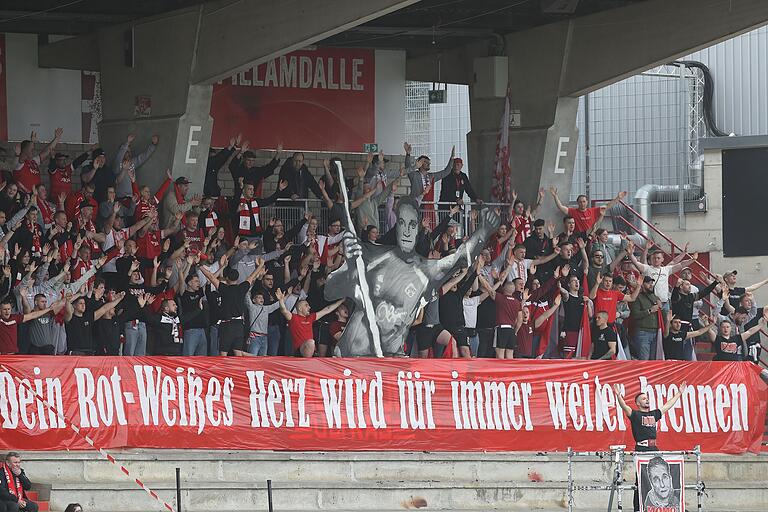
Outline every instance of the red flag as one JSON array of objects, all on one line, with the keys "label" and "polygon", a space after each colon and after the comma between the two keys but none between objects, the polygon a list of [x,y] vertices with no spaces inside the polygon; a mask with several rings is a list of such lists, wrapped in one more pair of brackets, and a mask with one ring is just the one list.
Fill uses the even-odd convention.
[{"label": "red flag", "polygon": [[583,308],[581,323],[581,328],[579,334],[579,339],[577,347],[576,357],[589,358],[591,353],[591,332],[589,310],[586,301]]},{"label": "red flag", "polygon": [[656,344],[656,360],[665,360],[663,345],[663,331],[662,310],[657,311],[658,324]]},{"label": "red flag", "polygon": [[506,203],[511,202],[511,198],[509,136],[510,114],[510,97],[508,89],[505,101],[505,108],[500,123],[499,131],[497,137],[494,167],[494,182],[492,190],[492,197],[495,202],[502,202]]}]

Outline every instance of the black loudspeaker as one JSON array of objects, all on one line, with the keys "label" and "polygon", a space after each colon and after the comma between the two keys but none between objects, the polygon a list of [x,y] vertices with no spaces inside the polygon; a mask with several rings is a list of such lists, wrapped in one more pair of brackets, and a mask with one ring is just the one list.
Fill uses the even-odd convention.
[{"label": "black loudspeaker", "polygon": [[722,156],[722,190],[723,252],[725,257],[756,256],[768,255],[768,239],[765,235],[763,223],[768,216],[768,202],[764,196],[768,188],[768,148],[723,149]]},{"label": "black loudspeaker", "polygon": [[134,31],[132,27],[124,32],[124,62],[127,67],[134,68]]}]

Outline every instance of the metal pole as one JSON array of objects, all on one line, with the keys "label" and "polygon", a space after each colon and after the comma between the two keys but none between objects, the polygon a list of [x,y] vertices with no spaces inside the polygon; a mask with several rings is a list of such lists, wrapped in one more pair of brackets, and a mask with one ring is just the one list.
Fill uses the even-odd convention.
[{"label": "metal pole", "polygon": [[589,202],[591,199],[591,184],[590,153],[590,116],[589,109],[590,105],[589,98],[589,93],[584,95],[584,125],[585,171],[585,194]]},{"label": "metal pole", "polygon": [[617,507],[619,512],[622,512],[623,508],[622,503],[622,496],[623,486],[620,484],[623,483],[623,478],[624,460],[625,452],[624,448],[621,448],[619,454],[619,485],[618,487],[619,489],[617,497]]},{"label": "metal pole", "polygon": [[573,512],[573,488],[572,465],[573,449],[569,447],[567,452],[568,458],[568,466],[567,470],[568,482],[568,511]]},{"label": "metal pole", "polygon": [[273,512],[273,508],[272,489],[272,482],[269,478],[267,481],[268,507],[269,512]]},{"label": "metal pole", "polygon": [[182,504],[181,485],[180,472],[180,468],[175,468],[176,485],[177,505],[177,511],[180,512],[182,511]]},{"label": "metal pole", "polygon": [[[684,178],[685,174],[684,167],[688,167],[687,136],[683,136],[680,142],[678,153],[681,156],[675,160],[679,161],[678,170],[678,205],[679,227],[681,230],[685,230],[684,187]],[[680,104],[679,121],[680,128],[677,133],[681,136],[681,130],[687,133],[687,106],[685,76],[685,66],[678,66],[679,76],[678,82],[679,86],[679,100]]]},{"label": "metal pole", "polygon": [[703,484],[701,480],[701,458],[700,445],[697,445],[694,449],[696,453],[696,461],[697,483],[697,511],[701,512],[702,508],[702,504]]}]

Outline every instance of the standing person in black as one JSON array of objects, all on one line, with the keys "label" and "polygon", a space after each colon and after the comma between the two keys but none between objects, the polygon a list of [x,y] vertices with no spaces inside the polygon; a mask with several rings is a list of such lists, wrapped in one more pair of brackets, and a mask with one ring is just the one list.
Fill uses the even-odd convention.
[{"label": "standing person in black", "polygon": [[478,259],[476,265],[469,269],[464,269],[453,276],[454,281],[458,276],[460,281],[455,284],[442,294],[439,300],[439,312],[441,325],[449,332],[456,342],[459,352],[458,356],[462,358],[471,358],[471,354],[468,337],[466,333],[463,303],[463,298],[472,286],[477,276],[477,265],[482,264],[482,260]]},{"label": "standing person in black", "polygon": [[205,293],[200,283],[200,277],[196,273],[185,276],[185,291],[180,297],[181,321],[183,332],[183,344],[182,355],[187,356],[199,355],[203,356],[207,355],[208,346],[206,335],[209,325],[208,303],[205,299]]},{"label": "standing person in black", "polygon": [[[704,326],[695,331],[690,330],[690,325],[684,325],[683,321],[675,315],[672,311],[668,311],[667,315],[663,341],[664,356],[666,360],[689,360],[686,356],[686,341],[703,335],[711,329],[706,315],[701,314],[698,321]],[[693,352],[694,348],[692,345],[689,353]]]},{"label": "standing person in black", "polygon": [[221,189],[218,183],[218,175],[220,170],[226,166],[230,159],[238,149],[242,137],[239,133],[236,137],[232,137],[229,142],[229,146],[222,148],[219,152],[210,147],[209,154],[206,166],[206,171],[203,190],[203,194],[208,197],[218,198],[221,194]]},{"label": "standing person in black", "polygon": [[463,159],[456,157],[453,161],[453,168],[450,174],[445,177],[440,181],[441,187],[439,202],[452,204],[454,203],[463,204],[463,197],[466,192],[472,202],[478,202],[478,196],[474,190],[467,174],[462,172],[463,166]]},{"label": "standing person in black", "polygon": [[304,161],[304,154],[300,152],[295,152],[281,167],[279,174],[279,180],[287,182],[288,186],[280,192],[280,198],[287,198],[295,200],[308,198],[308,190],[311,189],[315,196],[319,199],[323,200],[323,196],[319,186],[313,175],[309,171]]},{"label": "standing person in black", "polygon": [[764,311],[764,315],[758,320],[757,324],[740,334],[733,334],[734,327],[731,321],[726,319],[721,321],[719,327],[719,333],[715,334],[714,324],[711,324],[709,331],[710,338],[713,342],[713,351],[715,352],[714,361],[744,361],[748,355],[748,350],[745,346],[747,341],[753,336],[759,333],[760,330],[765,328],[768,318]]},{"label": "standing person in black", "polygon": [[[672,397],[659,408],[651,410],[648,395],[642,391],[635,396],[635,402],[638,407],[637,411],[633,409],[624,401],[622,389],[618,384],[614,384],[614,392],[622,409],[629,418],[635,443],[634,452],[650,452],[659,451],[656,443],[657,433],[657,423],[667,411],[673,407],[685,391],[687,385],[684,380],[680,385],[676,394]],[[636,477],[634,497],[634,510],[639,512],[639,496],[637,488],[637,477]]]},{"label": "standing person in black", "polygon": [[[224,268],[221,280],[205,266],[199,266],[200,270],[209,281],[212,287],[217,290],[221,298],[221,304],[219,308],[218,335],[219,355],[226,356],[231,351],[237,356],[245,356],[245,340],[246,336],[244,322],[244,300],[255,280],[263,274],[265,270],[263,260],[258,258],[256,268],[243,282],[238,283],[240,277],[238,271],[228,266]],[[227,257],[222,257],[223,265],[227,265]]]},{"label": "standing person in black", "polygon": [[263,166],[256,166],[256,154],[251,151],[247,151],[246,142],[241,149],[243,152],[241,158],[235,158],[230,162],[229,167],[234,183],[234,192],[235,204],[242,194],[242,185],[246,183],[252,183],[258,196],[260,193],[260,185],[264,179],[272,175],[279,165],[280,161],[278,157],[282,149],[282,145],[278,145],[275,156],[268,163]]},{"label": "standing person in black", "polygon": [[115,308],[124,298],[125,291],[114,295],[114,300],[101,305],[100,298],[87,299],[86,297],[77,296],[72,303],[68,302],[65,306],[65,314],[64,319],[66,323],[67,345],[70,355],[95,355],[97,349],[94,344],[93,333],[94,322],[100,319],[111,309]]}]

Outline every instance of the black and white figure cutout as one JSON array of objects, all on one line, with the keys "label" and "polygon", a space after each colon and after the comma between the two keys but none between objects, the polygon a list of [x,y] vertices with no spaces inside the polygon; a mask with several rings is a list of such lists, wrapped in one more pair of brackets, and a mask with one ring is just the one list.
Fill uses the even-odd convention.
[{"label": "black and white figure cutout", "polygon": [[[454,253],[439,259],[427,259],[416,252],[417,239],[421,220],[417,202],[409,197],[401,197],[397,205],[396,246],[384,246],[362,242],[351,230],[344,234],[343,244],[346,260],[344,264],[329,275],[325,287],[325,298],[332,300],[348,297],[354,299],[355,309],[339,342],[340,353],[346,357],[385,356],[403,355],[403,344],[409,328],[421,306],[434,299],[438,289],[462,263],[469,265],[478,255],[500,223],[499,217],[492,210],[486,210],[480,214],[481,224],[468,240]],[[380,340],[380,347],[376,347],[376,337]],[[364,275],[359,275],[359,269],[363,269]]]},{"label": "black and white figure cutout", "polygon": [[637,469],[641,511],[646,512],[684,512],[684,460],[678,456],[668,456],[658,453],[648,452],[650,453],[637,453],[635,457],[636,471]]}]

